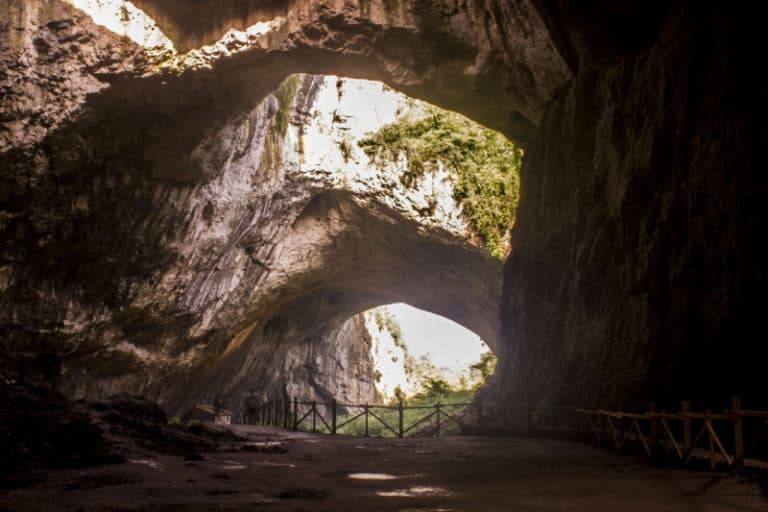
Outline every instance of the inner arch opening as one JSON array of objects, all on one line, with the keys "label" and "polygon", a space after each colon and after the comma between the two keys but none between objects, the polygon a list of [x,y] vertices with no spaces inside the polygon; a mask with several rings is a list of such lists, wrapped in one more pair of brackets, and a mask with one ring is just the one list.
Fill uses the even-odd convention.
[{"label": "inner arch opening", "polygon": [[[122,37],[121,46],[147,50],[134,74],[87,98],[88,113],[66,127],[66,136],[97,152],[80,151],[68,157],[85,187],[72,216],[89,221],[84,243],[66,230],[51,236],[51,244],[68,256],[53,270],[48,261],[26,260],[28,288],[42,287],[50,279],[83,291],[81,309],[89,315],[90,302],[115,304],[113,337],[105,337],[93,321],[76,333],[62,332],[62,354],[85,345],[100,356],[72,356],[62,388],[69,396],[92,397],[122,391],[152,396],[176,414],[217,397],[235,397],[254,383],[265,389],[286,388],[284,367],[306,368],[312,344],[350,317],[372,306],[402,301],[442,315],[476,331],[493,347],[498,343],[502,261],[510,247],[509,233],[517,200],[521,151],[502,136],[455,113],[414,98],[454,108],[490,126],[505,126],[511,112],[525,112],[521,126],[529,126],[538,119],[538,98],[509,102],[507,87],[499,87],[490,60],[473,58],[485,47],[482,33],[467,39],[449,34],[426,34],[419,28],[429,21],[406,13],[380,18],[376,9],[353,16],[311,11],[326,37],[305,27],[306,15],[288,10],[265,29],[255,17],[190,50],[151,9],[152,2],[128,3],[69,0]],[[125,183],[119,212],[100,193],[100,179]],[[80,246],[95,247],[94,269],[74,268]],[[368,27],[358,46],[333,46],[361,26]],[[35,351],[24,330],[8,343]],[[131,261],[114,259],[110,247],[125,247]],[[118,380],[95,370],[113,361]],[[398,50],[422,47],[416,61]],[[110,161],[109,177],[91,162]],[[296,76],[297,70],[338,74]],[[150,227],[137,240],[135,226]],[[467,101],[465,82],[471,83],[473,92]],[[174,290],[172,298],[156,291]],[[378,82],[344,76],[376,78]]]},{"label": "inner arch opening", "polygon": [[[219,301],[221,323],[238,326],[225,347],[225,356],[212,382],[232,379],[226,392],[240,409],[245,391],[259,389],[271,395],[301,396],[309,399],[363,402],[368,400],[391,399],[397,384],[375,387],[375,365],[360,355],[361,340],[372,333],[360,333],[366,309],[402,302],[446,318],[475,332],[493,349],[498,349],[503,258],[508,254],[518,192],[521,151],[503,136],[458,114],[406,96],[381,83],[332,75],[291,75],[264,101],[271,115],[258,175],[270,177],[264,187],[280,186],[282,194],[294,187],[302,194],[283,215],[284,228],[276,227],[267,236],[253,226],[240,237],[247,253],[246,272],[255,264],[264,276],[238,316],[228,316],[231,302]],[[253,138],[253,120],[244,127],[241,122],[221,131],[238,161],[248,144],[243,138]],[[442,376],[455,388],[473,388],[477,379],[454,368]],[[409,383],[399,383],[408,395],[419,394],[423,383],[414,375]],[[221,207],[214,202],[211,207],[214,226]],[[211,400],[211,389],[201,389],[202,398]],[[277,378],[267,367],[281,368]],[[470,363],[482,361],[479,352]]]},{"label": "inner arch opening", "polygon": [[363,313],[366,323],[366,327],[371,336],[371,352],[373,357],[376,388],[383,402],[420,397],[467,400],[495,369],[496,359],[487,344],[474,332],[444,317],[414,307],[404,303],[393,303],[368,310]]}]

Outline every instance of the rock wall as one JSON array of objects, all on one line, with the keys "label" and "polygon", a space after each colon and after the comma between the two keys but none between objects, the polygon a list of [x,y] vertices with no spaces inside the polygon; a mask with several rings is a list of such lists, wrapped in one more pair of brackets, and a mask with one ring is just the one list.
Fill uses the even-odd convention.
[{"label": "rock wall", "polygon": [[[86,116],[80,136],[106,147],[111,155],[129,154],[140,160],[144,171],[163,179],[193,183],[209,178],[206,156],[189,152],[234,116],[250,111],[291,73],[335,74],[383,81],[405,93],[463,113],[522,142],[542,118],[545,107],[573,75],[549,38],[542,20],[532,2],[485,0],[462,2],[447,0],[432,4],[384,1],[326,0],[318,2],[293,2],[285,14],[249,27],[243,25],[264,18],[259,9],[232,11],[202,3],[193,8],[174,2],[147,0],[140,3],[157,21],[178,49],[147,48],[89,21],[88,17],[67,3],[88,4],[77,0],[16,0],[0,6],[0,44],[4,45],[3,68],[21,70],[0,76],[0,85],[7,94],[2,109],[12,114],[0,119],[0,151],[36,143],[64,121]],[[92,14],[122,16],[118,2],[105,0]],[[205,22],[190,23],[192,11],[205,12]],[[108,135],[93,127],[106,124],[112,126]],[[48,76],[55,76],[56,94],[52,95]],[[203,42],[207,45],[186,51],[195,43]],[[227,30],[223,27],[243,28],[247,31]],[[56,96],[56,102],[39,101]]]},{"label": "rock wall", "polygon": [[[250,9],[245,17],[213,8],[206,23],[191,24],[177,2],[142,1],[182,50],[221,36],[215,45],[181,54],[155,55],[89,22],[80,12],[56,1],[16,2],[0,5],[3,51],[0,184],[1,188],[0,334],[7,349],[31,354],[56,353],[65,359],[68,373],[104,371],[97,380],[72,376],[71,391],[129,389],[181,406],[216,389],[247,389],[248,369],[277,332],[302,333],[308,344],[291,356],[274,355],[298,368],[332,332],[353,332],[341,322],[370,306],[401,299],[460,321],[485,337],[501,357],[496,392],[513,400],[633,406],[651,398],[661,403],[687,398],[713,402],[735,392],[754,402],[763,400],[758,342],[766,283],[761,200],[767,179],[758,171],[766,79],[754,56],[765,43],[760,23],[766,8],[691,2],[520,1],[436,2],[295,2],[268,12]],[[501,315],[498,308],[500,272],[448,219],[426,219],[418,213],[425,197],[392,194],[385,180],[366,188],[364,179],[345,185],[322,170],[284,159],[286,141],[294,150],[300,142],[299,121],[284,134],[273,128],[281,106],[272,93],[285,76],[296,71],[331,73],[382,80],[399,89],[469,114],[525,143],[526,159],[512,253],[506,264]],[[302,89],[293,114],[305,120],[313,88],[310,80]],[[220,32],[277,14],[256,32]]]},{"label": "rock wall", "polygon": [[[376,401],[368,336],[357,314],[382,303],[405,301],[467,324],[495,343],[499,327],[497,304],[501,289],[501,263],[474,245],[452,195],[450,178],[442,169],[426,173],[418,187],[406,187],[399,179],[406,162],[395,162],[383,171],[369,161],[350,133],[361,105],[355,88],[382,86],[306,76],[294,78],[250,111],[232,118],[191,152],[205,154],[207,182],[195,184],[169,183],[147,174],[145,165],[95,145],[84,131],[90,123],[70,125],[34,145],[6,152],[2,163],[4,186],[3,289],[0,298],[0,327],[4,350],[33,357],[42,354],[62,367],[61,389],[72,397],[98,397],[126,391],[157,399],[175,416],[198,402],[218,399],[240,411],[243,397],[252,388],[263,394],[301,394],[304,399],[334,396],[354,402]],[[406,105],[400,99],[378,113],[379,125]]]},{"label": "rock wall", "polygon": [[[512,238],[513,252],[505,266],[504,332],[508,352],[502,360],[500,388],[510,399],[617,407],[645,406],[648,399],[674,408],[684,398],[720,407],[731,394],[740,394],[753,404],[766,401],[759,356],[766,283],[763,197],[767,180],[759,164],[766,78],[748,55],[764,43],[757,16],[737,7],[684,2],[674,6],[650,6],[638,20],[632,31],[606,33],[562,10],[559,21],[579,61],[578,74],[563,95],[551,105],[537,133],[527,146],[518,219]],[[612,14],[618,30],[622,12]]]}]

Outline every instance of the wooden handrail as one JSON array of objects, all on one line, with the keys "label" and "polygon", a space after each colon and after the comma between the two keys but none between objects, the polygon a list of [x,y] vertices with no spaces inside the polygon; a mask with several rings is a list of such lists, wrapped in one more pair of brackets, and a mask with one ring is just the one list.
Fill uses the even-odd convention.
[{"label": "wooden handrail", "polygon": [[[508,429],[509,411],[520,411],[516,425],[531,434],[570,432],[584,440],[584,435],[593,435],[597,444],[604,447],[606,442],[619,453],[631,447],[650,457],[656,454],[670,456],[680,463],[686,463],[695,458],[707,458],[713,470],[720,461],[731,468],[741,468],[748,462],[747,455],[766,458],[764,454],[754,454],[757,438],[745,443],[745,432],[752,437],[758,432],[752,427],[745,430],[745,423],[755,426],[757,419],[764,420],[768,419],[768,411],[745,409],[738,397],[733,397],[731,408],[720,411],[693,411],[689,401],[681,402],[679,411],[658,411],[652,403],[647,412],[630,412],[557,405],[513,404],[479,399],[474,402],[440,402],[430,405],[352,404],[333,401],[325,402],[278,399],[265,402],[261,407],[261,421],[267,424],[298,429],[305,420],[312,419],[312,430],[317,432],[319,426],[334,435],[361,417],[365,420],[364,434],[368,437],[371,417],[386,433],[399,437],[421,433],[444,434],[444,426],[454,424],[465,433],[471,427],[476,433],[497,430],[493,423],[503,417],[503,428]],[[414,419],[404,420],[404,411],[425,411]],[[339,407],[354,410],[345,416],[337,417]],[[768,420],[760,426],[768,437]],[[549,424],[550,431],[541,430]],[[321,412],[318,407],[329,407]],[[329,423],[326,419],[327,413],[331,419]],[[588,421],[579,421],[580,416]]]},{"label": "wooden handrail", "polygon": [[768,418],[768,411],[748,410],[738,409],[740,410],[729,410],[728,412],[732,414],[745,417],[764,418]]}]

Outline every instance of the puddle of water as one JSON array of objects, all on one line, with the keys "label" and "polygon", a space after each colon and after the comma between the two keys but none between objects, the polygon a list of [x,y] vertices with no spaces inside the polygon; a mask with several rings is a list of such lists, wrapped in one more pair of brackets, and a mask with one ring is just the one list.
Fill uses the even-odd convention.
[{"label": "puddle of water", "polygon": [[161,464],[155,461],[144,459],[132,459],[134,460],[129,460],[130,463],[139,464],[145,465],[150,467],[153,469],[158,470],[162,468]]},{"label": "puddle of water", "polygon": [[405,489],[398,489],[390,491],[377,491],[377,496],[388,497],[411,497],[415,498],[428,497],[446,497],[454,495],[453,493],[445,488],[428,486],[418,486]]},{"label": "puddle of water", "polygon": [[361,472],[359,473],[352,473],[348,475],[348,478],[358,480],[374,480],[381,481],[390,480],[394,480],[398,478],[397,476],[383,473],[369,473]]}]

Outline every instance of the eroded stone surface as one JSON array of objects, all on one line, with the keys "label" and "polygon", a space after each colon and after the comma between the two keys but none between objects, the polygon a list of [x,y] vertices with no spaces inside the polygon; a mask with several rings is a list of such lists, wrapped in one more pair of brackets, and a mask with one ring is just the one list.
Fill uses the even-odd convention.
[{"label": "eroded stone surface", "polygon": [[[63,389],[69,396],[102,396],[124,391],[153,396],[175,412],[219,398],[240,413],[245,393],[254,387],[261,395],[291,393],[359,402],[375,400],[369,342],[361,320],[349,318],[375,305],[404,301],[453,319],[475,330],[493,346],[497,345],[501,263],[470,243],[470,235],[452,197],[450,177],[440,168],[425,174],[418,187],[408,188],[399,179],[406,162],[395,162],[384,170],[371,163],[347,132],[361,106],[336,78],[301,78],[296,98],[284,114],[291,120],[281,133],[277,99],[271,95],[249,113],[233,118],[191,153],[205,160],[209,180],[199,185],[167,184],[114,164],[81,139],[79,147],[62,149],[74,139],[62,134],[60,145],[15,151],[5,163],[15,181],[9,188],[12,214],[7,216],[2,314],[6,347],[16,352],[53,352],[63,359]],[[397,102],[378,113],[379,123],[394,120]],[[36,201],[24,202],[31,189]],[[342,152],[339,141],[350,146]]]},{"label": "eroded stone surface", "polygon": [[[111,84],[103,99],[86,107],[95,111],[96,123],[110,122],[117,127],[126,123],[132,128],[110,144],[135,152],[141,151],[156,174],[185,181],[200,178],[195,160],[187,161],[188,151],[232,116],[249,111],[291,72],[338,74],[384,81],[407,93],[462,112],[519,140],[526,139],[542,117],[545,106],[571,77],[571,72],[550,41],[537,10],[527,2],[448,2],[435,4],[337,1],[292,3],[285,13],[269,20],[269,27],[229,32],[214,30],[212,36],[201,39],[209,45],[170,56],[140,49],[135,43],[87,22],[81,13],[56,0],[49,2],[21,2],[15,1],[0,12],[7,21],[4,37],[13,51],[6,53],[4,67],[33,64],[24,74],[30,90],[15,89],[8,109],[26,101],[34,102],[47,121],[21,111],[11,124],[3,123],[0,151],[40,141],[50,128],[80,112],[83,96]],[[194,24],[182,29],[189,13],[166,2],[154,9],[154,1],[138,4],[160,16],[159,25],[184,48],[184,34],[194,30]],[[41,101],[37,90],[46,84],[35,72],[64,79],[61,108]],[[242,20],[261,20],[263,16],[237,18],[231,11],[212,9],[206,15],[213,25],[248,29]],[[50,29],[50,23],[76,25],[85,48]],[[91,54],[91,42],[121,56],[99,52],[84,61],[77,53]],[[39,59],[52,52],[63,65],[51,68]],[[142,143],[126,149],[126,138],[143,137]],[[53,48],[43,49],[33,41],[47,39]],[[102,109],[109,111],[109,121],[97,118]],[[14,82],[7,77],[1,84],[9,88]],[[184,159],[187,169],[173,164]],[[168,119],[179,121],[168,126]]]},{"label": "eroded stone surface", "polygon": [[[74,339],[72,354],[83,354],[103,344],[148,361],[160,354],[171,354],[175,368],[223,351],[237,336],[215,305],[226,296],[234,319],[258,310],[240,283],[260,284],[274,256],[307,263],[295,288],[271,308],[296,313],[315,288],[314,254],[326,257],[349,218],[369,227],[364,237],[348,231],[338,247],[372,256],[404,213],[389,208],[368,210],[344,192],[316,194],[315,184],[285,184],[280,174],[260,173],[253,202],[231,193],[247,187],[229,157],[258,163],[258,147],[275,148],[265,132],[274,100],[261,101],[292,71],[329,72],[384,80],[403,90],[457,109],[528,142],[512,255],[506,265],[503,342],[499,344],[504,394],[515,399],[569,402],[716,399],[736,391],[763,400],[758,342],[751,333],[762,331],[766,278],[762,223],[765,174],[760,169],[765,79],[754,52],[763,47],[762,8],[683,4],[604,2],[500,2],[462,3],[420,13],[399,2],[393,12],[379,3],[313,2],[300,2],[281,12],[283,29],[235,44],[236,56],[214,49],[210,61],[164,67],[158,61],[133,68],[106,50],[84,64],[68,53],[61,68],[46,63],[47,47],[33,38],[54,39],[54,51],[64,43],[50,26],[3,23],[4,37],[27,57],[3,52],[4,117],[2,134],[3,328],[6,339],[43,350]],[[176,41],[212,42],[235,17],[241,30],[254,19],[225,12],[200,29],[175,18],[182,11],[159,9],[162,27],[177,27]],[[452,236],[415,237],[399,228],[394,231],[411,245],[415,262],[435,261]],[[319,249],[296,256],[287,251],[271,253],[277,233],[292,233],[294,221],[301,231],[291,239]],[[471,251],[435,271],[456,272],[475,257]],[[376,283],[376,272],[362,272],[344,286]],[[66,85],[44,94],[48,70]],[[118,386],[142,388],[147,380],[140,372]],[[79,112],[86,113],[64,131],[51,130]],[[93,353],[100,369],[117,355]],[[197,348],[201,332],[214,333],[211,344]],[[173,341],[179,332],[190,332],[189,343],[178,345]],[[249,151],[220,145],[221,140],[239,141]],[[304,229],[323,234],[318,242],[302,236]],[[118,41],[102,30],[98,44]],[[13,68],[29,61],[22,79]],[[464,304],[482,304],[481,299],[465,297]],[[259,234],[247,230],[258,218]],[[244,321],[237,331],[251,337]]]}]

